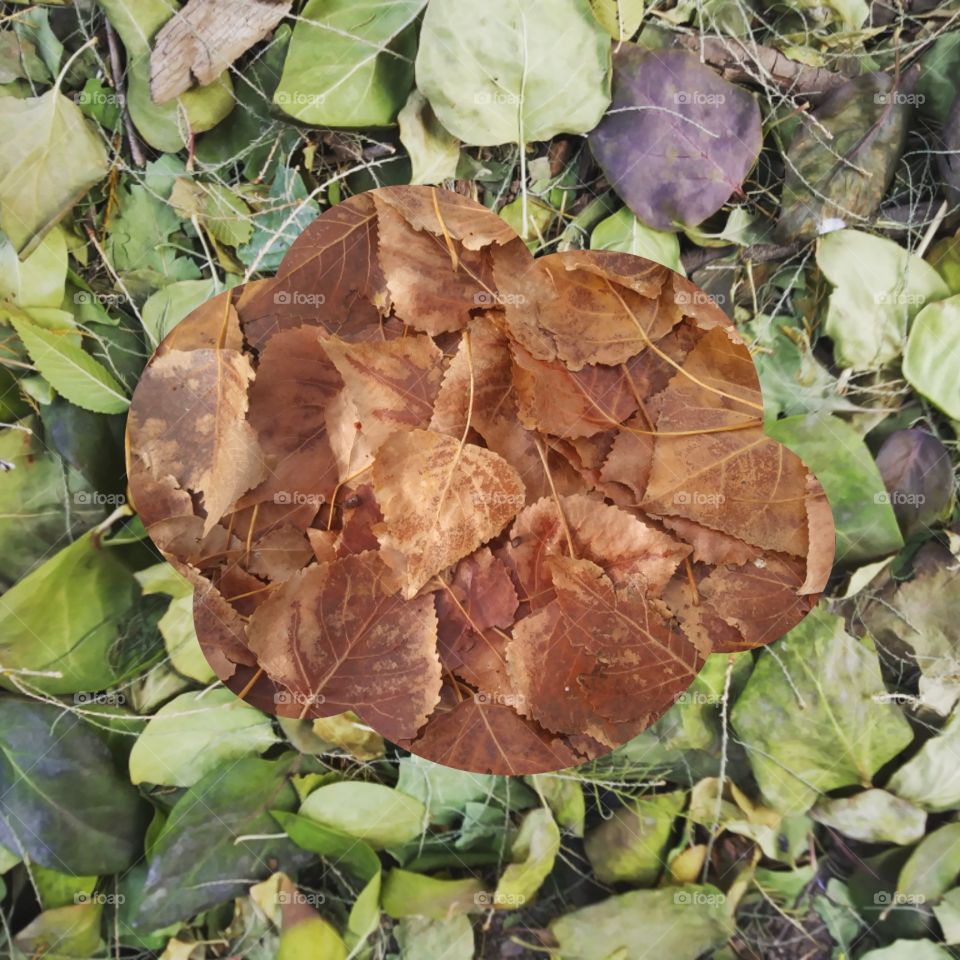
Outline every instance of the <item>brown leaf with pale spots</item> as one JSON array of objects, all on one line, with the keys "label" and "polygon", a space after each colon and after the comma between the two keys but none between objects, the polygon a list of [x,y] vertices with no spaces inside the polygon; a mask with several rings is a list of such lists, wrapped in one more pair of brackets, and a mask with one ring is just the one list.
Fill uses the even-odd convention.
[{"label": "brown leaf with pale spots", "polygon": [[702,604],[739,632],[743,639],[743,644],[718,643],[713,646],[714,652],[734,652],[767,644],[785,634],[812,608],[815,598],[797,595],[803,581],[804,563],[794,558],[769,554],[743,565],[718,567],[699,586]]},{"label": "brown leaf with pale spots", "polygon": [[534,723],[520,716],[508,705],[478,697],[462,701],[450,711],[437,714],[417,740],[401,745],[420,756],[438,763],[473,772],[512,776],[559,770],[579,764],[580,758],[558,738],[552,736]]},{"label": "brown leaf with pale spots", "polygon": [[442,353],[430,337],[418,335],[385,342],[349,343],[338,338],[328,338],[321,341],[322,346],[342,377],[357,414],[368,449],[375,452],[386,439],[399,430],[410,430],[427,426],[431,420],[434,402],[444,374]]},{"label": "brown leaf with pale spots", "polygon": [[799,595],[813,595],[814,600],[826,588],[832,569],[836,538],[836,532],[832,511],[822,486],[812,475],[807,475],[807,497],[805,502],[807,517],[809,547],[807,553],[807,562],[806,575],[803,583],[798,590]]},{"label": "brown leaf with pale spots", "polygon": [[254,613],[248,628],[248,644],[271,677],[288,689],[303,707],[303,716],[330,716],[352,708],[393,740],[413,737],[438,702],[440,686],[440,663],[436,653],[436,617],[430,595],[406,603],[397,593],[397,580],[374,551],[352,555],[307,569],[278,588]]},{"label": "brown leaf with pale spots", "polygon": [[172,351],[157,357],[144,374],[137,388],[138,405],[132,409],[130,429],[138,434],[138,455],[153,478],[173,477],[181,488],[203,495],[205,515],[203,531],[206,535],[239,497],[262,479],[266,468],[254,431],[245,420],[248,386],[255,373],[246,356],[233,350],[202,349],[190,351]]},{"label": "brown leaf with pale spots", "polygon": [[388,298],[385,279],[377,259],[377,236],[376,213],[372,196],[362,195],[334,206],[304,230],[288,251],[276,277],[250,298],[241,316],[244,333],[253,348],[260,349],[278,331],[307,324],[321,324],[328,333],[351,339],[377,328],[381,314],[386,312]]},{"label": "brown leaf with pale spots", "polygon": [[429,431],[419,430],[395,434],[380,447],[373,468],[373,485],[386,525],[379,538],[384,559],[397,572],[404,597],[411,598],[432,577],[498,534],[515,515],[524,501],[524,487],[518,475],[503,459],[489,450]]},{"label": "brown leaf with pale spots", "polygon": [[761,550],[737,538],[709,528],[682,517],[663,517],[662,524],[677,535],[679,539],[691,545],[693,549],[691,559],[695,562],[701,562],[713,565],[731,564],[736,565],[744,564],[760,556]]},{"label": "brown leaf with pale spots", "polygon": [[506,221],[456,193],[435,188],[396,187],[389,190],[380,191],[375,195],[378,201],[393,208],[417,231],[427,231],[441,236],[446,232],[451,238],[460,242],[468,250],[475,251],[492,245],[518,247],[520,239]]}]

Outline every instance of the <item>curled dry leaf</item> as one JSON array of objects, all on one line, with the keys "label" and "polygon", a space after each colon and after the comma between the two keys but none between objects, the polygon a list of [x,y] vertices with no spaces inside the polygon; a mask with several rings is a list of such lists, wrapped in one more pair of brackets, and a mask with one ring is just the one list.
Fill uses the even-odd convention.
[{"label": "curled dry leaf", "polygon": [[833,555],[833,522],[822,490],[797,457],[763,434],[760,390],[750,354],[722,312],[692,284],[663,267],[622,253],[576,252],[534,260],[503,219],[458,195],[427,187],[396,187],[355,197],[330,209],[295,241],[275,278],[223,293],[191,314],[163,341],[136,390],[130,418],[129,468],[131,495],[154,542],[195,584],[195,621],[202,648],[221,681],[260,708],[289,717],[318,717],[353,710],[367,725],[425,758],[481,773],[528,774],[578,764],[616,747],[655,720],[691,682],[709,651],[749,649],[784,634],[811,608],[829,573]]}]

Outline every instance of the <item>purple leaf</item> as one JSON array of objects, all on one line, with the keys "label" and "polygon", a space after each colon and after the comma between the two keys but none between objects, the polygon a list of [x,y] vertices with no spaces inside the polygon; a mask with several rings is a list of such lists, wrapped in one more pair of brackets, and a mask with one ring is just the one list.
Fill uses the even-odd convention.
[{"label": "purple leaf", "polygon": [[937,520],[951,501],[954,483],[953,470],[948,452],[938,439],[922,429],[906,429],[893,432],[882,445],[875,460],[885,484],[890,502],[905,536],[909,535]]},{"label": "purple leaf", "polygon": [[678,50],[646,50],[634,44],[623,43],[613,56],[613,104],[597,128],[589,136],[590,146],[607,179],[638,218],[652,227],[667,230],[698,224],[717,211],[738,190],[761,150],[761,115],[753,95],[729,83],[700,61],[695,54]]}]

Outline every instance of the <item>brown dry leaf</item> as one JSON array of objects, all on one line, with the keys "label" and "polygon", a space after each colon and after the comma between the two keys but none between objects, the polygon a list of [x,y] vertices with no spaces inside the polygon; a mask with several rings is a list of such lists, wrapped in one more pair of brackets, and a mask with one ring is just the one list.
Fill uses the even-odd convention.
[{"label": "brown dry leaf", "polygon": [[194,310],[171,330],[157,350],[156,356],[176,350],[189,351],[206,348],[239,351],[243,350],[243,340],[238,311],[234,303],[234,291],[224,291]]},{"label": "brown dry leaf", "polygon": [[515,232],[503,219],[457,193],[436,188],[398,187],[389,190],[379,191],[376,196],[381,203],[388,205],[401,214],[414,230],[431,232],[436,235],[448,235],[468,250],[475,251],[488,246],[497,245],[515,250],[522,246]]},{"label": "brown dry leaf", "polygon": [[547,280],[530,280],[525,274],[524,286],[532,284],[540,295],[533,297],[520,294],[506,299],[506,320],[513,335],[536,359],[549,361],[559,358],[570,370],[579,370],[589,364],[619,365],[644,350],[648,342],[660,339],[681,319],[681,309],[674,304],[669,268],[631,258],[636,265],[628,288],[606,270],[604,265],[622,262],[623,255],[597,251],[580,251],[572,261],[567,254],[554,254],[536,261],[530,269],[543,271]]},{"label": "brown dry leaf", "polygon": [[362,484],[343,501],[341,529],[336,546],[337,556],[378,549],[380,545],[375,532],[384,520],[372,487],[368,484]]},{"label": "brown dry leaf", "polygon": [[248,385],[255,373],[247,357],[233,350],[202,350],[166,352],[152,362],[138,386],[138,406],[132,410],[130,428],[138,437],[137,454],[153,478],[173,477],[180,487],[202,495],[205,514],[203,531],[206,535],[236,500],[261,480],[265,471],[263,456],[252,427],[245,421]]},{"label": "brown dry leaf", "polygon": [[253,348],[260,349],[272,335],[280,330],[307,324],[321,324],[328,333],[352,340],[358,337],[373,339],[373,331],[378,331],[381,312],[385,313],[388,299],[385,280],[377,258],[377,229],[374,202],[370,195],[362,195],[334,206],[305,229],[289,250],[276,277],[250,297],[240,316],[245,335]]},{"label": "brown dry leaf", "polygon": [[564,555],[589,560],[600,566],[617,587],[641,588],[655,597],[661,592],[682,560],[690,553],[691,547],[675,540],[622,509],[583,495],[561,497],[559,502],[545,498],[522,511],[510,531],[511,539],[506,552],[522,589],[521,598],[535,610],[541,608],[553,598],[550,559]]},{"label": "brown dry leaf", "polygon": [[[609,722],[647,725],[669,707],[702,667],[702,657],[694,645],[672,624],[670,610],[640,589],[618,590],[597,564],[567,557],[552,557],[548,562],[556,598],[548,607],[517,623],[507,653],[510,672],[525,711],[550,730],[573,734],[585,731],[602,737]],[[554,668],[546,672],[541,666],[548,661]]]},{"label": "brown dry leaf", "polygon": [[805,503],[807,513],[808,539],[807,565],[805,580],[798,590],[800,595],[813,595],[814,600],[825,588],[831,574],[836,542],[836,531],[832,511],[822,486],[812,475],[807,475],[807,497]]},{"label": "brown dry leaf", "polygon": [[254,613],[248,629],[248,644],[272,678],[292,692],[305,716],[329,716],[352,708],[392,740],[413,738],[440,698],[440,663],[436,653],[437,620],[430,595],[406,602],[398,595],[396,579],[375,552],[364,552],[306,569],[276,590]]},{"label": "brown dry leaf", "polygon": [[291,9],[292,0],[190,0],[161,29],[157,35],[151,57],[151,97],[155,103],[164,103],[187,91],[195,81],[201,86],[209,85],[243,53],[270,33]]},{"label": "brown dry leaf", "polygon": [[[412,327],[432,335],[463,329],[470,321],[472,313],[494,302],[492,262],[485,250],[469,250],[456,240],[428,230],[417,230],[390,204],[380,200],[377,204],[380,261],[387,279],[387,286],[396,316]],[[489,217],[502,223],[500,218],[490,212]]]},{"label": "brown dry leaf", "polygon": [[538,430],[558,437],[575,438],[606,431],[625,421],[638,408],[638,400],[628,373],[625,369],[601,365],[587,366],[575,372],[557,361],[547,362],[536,359],[521,346],[512,343],[513,375],[520,421],[527,429]]},{"label": "brown dry leaf", "polygon": [[413,597],[428,580],[498,534],[517,513],[526,496],[520,476],[498,454],[472,444],[461,444],[452,438],[423,429],[395,434],[380,447],[373,468],[373,484],[386,526],[379,536],[383,558],[397,572],[405,598]]},{"label": "brown dry leaf", "polygon": [[795,625],[813,606],[815,599],[797,594],[803,581],[804,564],[796,559],[769,555],[739,566],[730,565],[718,568],[699,584],[701,603],[738,631],[743,639],[742,644],[714,643],[714,652],[732,652],[764,645],[780,637]]},{"label": "brown dry leaf", "polygon": [[203,653],[220,680],[225,682],[234,676],[238,665],[257,667],[256,657],[246,644],[246,624],[241,616],[222,595],[213,584],[193,568],[186,568],[188,578],[194,586],[193,611],[196,632]]},{"label": "brown dry leaf", "polygon": [[580,758],[560,740],[519,715],[509,706],[478,696],[461,702],[448,712],[439,713],[417,740],[401,745],[429,760],[472,772],[502,775],[527,775],[539,772],[555,771],[579,764]]},{"label": "brown dry leaf", "polygon": [[375,452],[387,438],[399,430],[411,430],[429,425],[433,412],[433,407],[444,373],[442,353],[430,337],[419,335],[381,343],[350,343],[338,338],[327,338],[320,342],[342,377],[351,400],[357,412],[367,450]]},{"label": "brown dry leaf", "polygon": [[437,593],[438,635],[438,648],[441,661],[445,669],[486,693],[497,696],[509,693],[505,653],[506,642],[503,631],[512,626],[519,603],[515,587],[505,564],[493,555],[489,548],[483,547],[458,562],[452,582]]},{"label": "brown dry leaf", "polygon": [[680,516],[740,538],[761,548],[803,556],[807,550],[805,494],[806,472],[800,459],[763,433],[762,406],[754,368],[746,347],[733,343],[724,328],[714,328],[702,338],[663,393],[654,447],[653,464],[642,507],[654,516]]}]

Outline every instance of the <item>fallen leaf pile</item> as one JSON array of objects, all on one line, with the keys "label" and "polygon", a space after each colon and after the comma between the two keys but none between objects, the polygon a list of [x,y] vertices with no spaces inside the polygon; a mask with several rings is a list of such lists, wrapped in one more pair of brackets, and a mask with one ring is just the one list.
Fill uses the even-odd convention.
[{"label": "fallen leaf pile", "polygon": [[155,544],[195,585],[195,624],[205,654],[225,685],[264,710],[287,716],[318,717],[353,710],[376,731],[423,757],[472,771],[517,774],[565,768],[606,752],[645,729],[684,692],[711,651],[740,651],[775,640],[802,619],[825,584],[833,558],[834,529],[823,491],[798,458],[763,432],[760,388],[749,352],[725,316],[698,288],[663,266],[626,254],[581,251],[534,258],[504,220],[456,194],[431,188],[393,187],[357,196],[334,207],[302,233],[274,277],[223,293],[196,310],[162,342],[135,392],[128,427],[131,496]]}]

